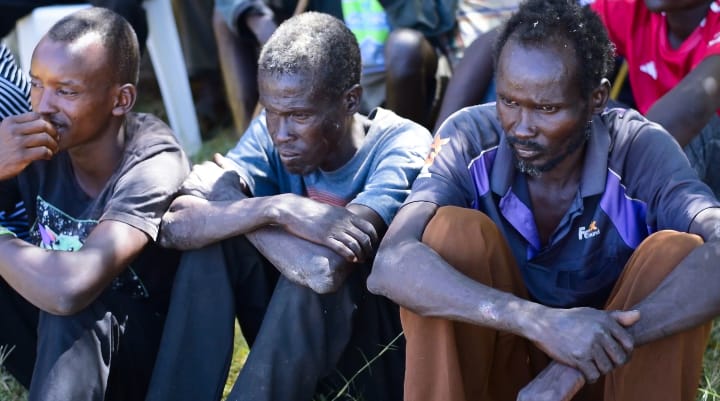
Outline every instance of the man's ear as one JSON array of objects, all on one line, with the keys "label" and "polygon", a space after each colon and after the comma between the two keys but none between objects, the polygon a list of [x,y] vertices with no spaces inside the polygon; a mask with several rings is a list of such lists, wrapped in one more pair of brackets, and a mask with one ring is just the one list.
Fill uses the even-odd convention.
[{"label": "man's ear", "polygon": [[115,93],[115,101],[114,106],[111,113],[115,116],[122,116],[126,114],[131,110],[135,103],[137,98],[137,88],[132,84],[128,83],[122,85],[118,87]]},{"label": "man's ear", "polygon": [[591,96],[591,104],[592,114],[598,114],[602,112],[605,108],[607,104],[609,97],[611,86],[609,80],[606,78],[602,78],[599,86],[592,91]]},{"label": "man's ear", "polygon": [[359,112],[363,89],[359,84],[355,84],[349,89],[345,92],[344,99],[344,104],[346,113],[351,115]]}]

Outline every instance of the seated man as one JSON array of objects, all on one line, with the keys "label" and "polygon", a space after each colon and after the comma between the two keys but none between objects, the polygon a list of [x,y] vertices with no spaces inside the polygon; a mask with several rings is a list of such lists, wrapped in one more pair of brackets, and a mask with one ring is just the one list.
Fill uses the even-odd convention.
[{"label": "seated man", "polygon": [[128,23],[116,13],[103,8],[88,8],[61,20],[41,39],[33,54],[30,75],[32,111],[5,118],[0,125],[0,210],[7,210],[23,200],[31,225],[29,243],[15,238],[4,228],[0,241],[0,343],[14,346],[6,366],[29,390],[31,400],[142,400],[145,395],[161,333],[173,274],[179,260],[178,252],[164,250],[155,244],[162,216],[190,168],[186,158],[168,126],[153,116],[129,112],[135,102],[139,60],[137,37]]},{"label": "seated man", "polygon": [[562,386],[566,381],[547,381],[570,373],[570,383],[603,380],[584,389],[589,400],[694,400],[711,319],[720,312],[720,293],[707,285],[720,280],[717,262],[720,252],[720,204],[707,186],[698,179],[678,144],[663,128],[631,110],[605,108],[610,86],[606,76],[613,63],[613,48],[599,19],[592,11],[569,4],[567,0],[530,0],[506,24],[496,42],[497,103],[466,108],[450,117],[436,134],[433,153],[380,246],[368,284],[371,291],[398,301],[407,344],[405,391],[406,400],[515,400],[519,391],[539,373],[540,380],[524,391],[521,399],[567,400],[575,388]]},{"label": "seated man", "polygon": [[234,124],[238,134],[244,132],[248,127],[258,104],[257,60],[259,51],[280,23],[295,14],[309,10],[328,13],[342,19],[342,12],[340,1],[330,0],[316,0],[311,2],[307,0],[281,0],[277,1],[263,0],[216,0],[213,21],[213,27],[218,48],[218,54],[229,105],[233,116]]},{"label": "seated man", "polygon": [[258,64],[260,101],[265,109],[253,122],[227,158],[217,155],[214,162],[197,165],[184,185],[185,194],[176,199],[163,219],[162,243],[182,249],[204,248],[184,253],[175,282],[169,314],[149,396],[149,400],[218,400],[222,393],[232,352],[234,320],[236,315],[251,351],[228,399],[236,400],[301,401],[324,395],[330,400],[353,375],[358,374],[348,385],[352,396],[368,400],[401,400],[403,361],[402,343],[395,339],[395,350],[384,350],[400,333],[397,305],[367,292],[365,282],[377,243],[406,195],[427,154],[431,140],[427,129],[379,108],[366,117],[356,113],[363,93],[359,84],[361,65],[358,42],[342,21],[323,13],[305,12],[281,24],[262,49]]},{"label": "seated man", "polygon": [[[717,84],[720,80],[720,41],[715,37],[720,27],[720,4],[712,0],[696,0],[685,2],[666,2],[631,0],[583,0],[582,3],[592,3],[591,8],[600,15],[619,56],[624,57],[629,67],[628,78],[637,109],[650,120],[660,123],[679,142],[701,179],[712,188],[716,196],[720,195],[720,171],[714,164],[720,154],[720,88]],[[469,48],[449,84],[438,117],[436,128],[451,114],[463,107],[482,102],[490,90],[492,75],[491,46],[498,31],[490,31],[477,39]]]},{"label": "seated man", "polygon": [[634,99],[639,111],[668,130],[684,148],[686,154],[702,180],[712,188],[716,196],[720,196],[720,172],[716,165],[720,154],[720,77],[720,44],[717,33],[720,28],[720,3],[714,0],[695,0],[683,2],[676,2],[621,0],[617,1],[593,0],[590,7],[599,14],[608,31],[611,41],[615,44],[617,54],[625,58],[629,67],[628,76]]}]

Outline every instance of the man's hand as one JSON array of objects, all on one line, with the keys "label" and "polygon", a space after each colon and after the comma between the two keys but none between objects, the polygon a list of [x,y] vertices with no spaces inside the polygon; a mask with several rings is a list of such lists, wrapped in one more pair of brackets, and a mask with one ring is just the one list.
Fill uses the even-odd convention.
[{"label": "man's hand", "polygon": [[231,161],[219,154],[215,154],[212,161],[206,161],[200,164],[195,165],[180,190],[180,195],[193,195],[211,201],[221,201],[236,200],[244,198],[248,196],[249,192],[244,184],[238,175],[230,166]]},{"label": "man's hand", "polygon": [[604,311],[590,308],[557,309],[549,308],[533,319],[535,323],[529,338],[542,350],[557,361],[580,370],[589,383],[596,381],[600,376],[627,362],[634,346],[634,339],[625,328],[637,322],[640,316],[638,311]]},{"label": "man's hand", "polygon": [[6,118],[0,124],[0,180],[11,178],[23,171],[33,161],[49,159],[58,152],[59,137],[53,125],[41,117],[38,113],[32,112]]},{"label": "man's hand", "polygon": [[349,262],[357,263],[367,261],[373,254],[373,247],[378,241],[378,235],[373,225],[368,221],[345,208],[326,204],[307,198],[292,194],[284,194],[277,197],[279,201],[274,204],[279,212],[278,223],[288,232],[300,238],[329,248]]}]

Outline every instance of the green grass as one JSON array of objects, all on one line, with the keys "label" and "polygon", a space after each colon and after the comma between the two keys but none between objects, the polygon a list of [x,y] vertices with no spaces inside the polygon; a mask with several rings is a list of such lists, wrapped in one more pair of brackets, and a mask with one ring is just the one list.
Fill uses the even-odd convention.
[{"label": "green grass", "polygon": [[[703,371],[696,401],[720,401],[720,319],[715,319],[709,342],[705,354]],[[4,347],[0,347],[0,401],[27,401],[27,393],[2,367],[2,362],[8,351]],[[249,350],[236,325],[235,349],[228,379],[223,396],[223,400],[227,396],[247,356]],[[341,398],[346,395],[346,388],[338,389],[337,394],[315,401],[331,401],[348,398]]]}]

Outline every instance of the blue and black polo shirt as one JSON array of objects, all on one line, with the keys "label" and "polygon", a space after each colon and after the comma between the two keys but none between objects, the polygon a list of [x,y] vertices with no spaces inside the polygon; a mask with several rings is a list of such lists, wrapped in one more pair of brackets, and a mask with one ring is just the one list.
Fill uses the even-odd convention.
[{"label": "blue and black polo shirt", "polygon": [[532,300],[552,307],[603,306],[620,274],[635,248],[651,233],[663,229],[687,231],[696,214],[707,208],[720,206],[709,188],[700,181],[676,141],[658,125],[647,120],[634,110],[610,109],[593,119],[578,193],[546,245],[540,243],[527,186],[526,175],[517,173],[513,153],[507,144],[493,103],[463,109],[449,118],[438,131],[425,167],[418,177],[406,202],[427,201],[441,206],[450,205],[473,208],[485,213],[495,222],[506,239],[516,260]]}]

